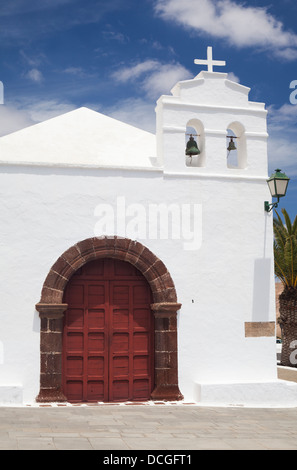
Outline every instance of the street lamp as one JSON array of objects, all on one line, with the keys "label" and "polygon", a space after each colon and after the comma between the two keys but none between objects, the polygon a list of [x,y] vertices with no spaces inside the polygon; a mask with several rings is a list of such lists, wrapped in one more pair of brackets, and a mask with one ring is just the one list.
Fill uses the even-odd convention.
[{"label": "street lamp", "polygon": [[266,212],[270,212],[273,208],[278,206],[279,200],[280,198],[285,196],[290,178],[287,177],[280,169],[276,169],[274,175],[273,173],[267,181],[270,192],[272,197],[277,198],[277,202],[271,204],[270,205],[268,201],[265,201],[264,206]]}]

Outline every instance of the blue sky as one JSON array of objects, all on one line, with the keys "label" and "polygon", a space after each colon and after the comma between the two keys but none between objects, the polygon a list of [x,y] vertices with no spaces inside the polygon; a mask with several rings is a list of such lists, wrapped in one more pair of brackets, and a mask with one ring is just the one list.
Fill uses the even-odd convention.
[{"label": "blue sky", "polygon": [[0,111],[0,136],[82,106],[85,106],[150,131],[155,131],[155,102],[161,94],[170,94],[170,89],[177,81],[194,77],[206,67],[194,65],[194,58],[205,59],[207,46],[212,46],[215,60],[226,60],[226,67],[214,70],[231,73],[233,79],[251,88],[250,100],[264,102],[268,110],[269,150],[269,173],[278,167],[284,170],[291,178],[287,196],[279,207],[286,207],[292,217],[296,216],[297,184],[297,104],[291,102],[294,91],[289,85],[297,79],[297,0],[268,1],[261,0],[138,0],[11,0],[0,3],[0,76],[5,88],[5,102]]}]

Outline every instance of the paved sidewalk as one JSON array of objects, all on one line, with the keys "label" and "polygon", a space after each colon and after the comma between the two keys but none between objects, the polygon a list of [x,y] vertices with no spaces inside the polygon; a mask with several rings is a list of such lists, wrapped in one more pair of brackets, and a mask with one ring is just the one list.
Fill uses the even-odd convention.
[{"label": "paved sidewalk", "polygon": [[121,451],[142,450],[247,450],[282,450],[297,449],[297,408],[289,409],[227,408],[203,407],[192,405],[136,405],[124,406],[107,404],[99,406],[59,407],[0,407],[0,450],[117,450]]}]

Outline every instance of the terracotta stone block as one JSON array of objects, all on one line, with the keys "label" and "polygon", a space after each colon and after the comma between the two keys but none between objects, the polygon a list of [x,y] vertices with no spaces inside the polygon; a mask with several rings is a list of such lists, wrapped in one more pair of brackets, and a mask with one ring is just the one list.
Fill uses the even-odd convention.
[{"label": "terracotta stone block", "polygon": [[40,358],[40,364],[41,368],[40,370],[42,374],[49,373],[47,374],[57,373],[61,373],[62,365],[62,358],[61,353],[57,354],[49,353],[41,353]]},{"label": "terracotta stone block", "polygon": [[72,246],[72,247],[65,251],[62,256],[72,267],[78,259],[81,259],[81,255],[79,250],[78,250],[77,246]]},{"label": "terracotta stone block", "polygon": [[106,237],[95,237],[91,239],[93,246],[93,250],[96,255],[96,257],[100,255],[101,255],[102,252],[105,252],[106,246]]},{"label": "terracotta stone block", "polygon": [[87,256],[89,259],[95,259],[95,255],[94,250],[92,239],[87,239],[77,243],[76,246],[79,251],[80,252],[82,257],[83,257],[86,259]]},{"label": "terracotta stone block", "polygon": [[69,263],[62,257],[60,257],[54,264],[51,269],[53,271],[56,273],[58,273],[63,277],[67,279],[69,279],[74,273],[75,272]]},{"label": "terracotta stone block", "polygon": [[177,385],[167,385],[161,384],[157,386],[156,387],[151,396],[153,400],[172,401],[179,401],[183,399],[183,396],[180,391]]},{"label": "terracotta stone block", "polygon": [[141,258],[146,261],[147,265],[152,266],[153,266],[156,261],[156,257],[148,248],[144,247],[141,252]]},{"label": "terracotta stone block", "polygon": [[51,373],[40,374],[40,384],[42,388],[53,388],[55,389],[60,388],[61,380],[61,374]]},{"label": "terracotta stone block", "polygon": [[[151,266],[148,264],[147,260],[143,259],[142,259],[141,255],[135,259],[135,267],[145,276],[148,281],[150,281],[150,280],[147,273]],[[152,279],[153,279],[157,276],[153,276]],[[146,274],[146,275],[144,274],[145,272]],[[126,261],[126,258],[125,259]]]},{"label": "terracotta stone block", "polygon": [[67,400],[63,393],[61,391],[60,387],[56,388],[46,388],[41,387],[40,390],[39,394],[36,399],[37,402],[40,403],[61,402],[66,402]]},{"label": "terracotta stone block", "polygon": [[120,259],[124,260],[129,249],[129,246],[131,241],[130,240],[126,238],[116,237],[114,243],[114,250],[115,256],[119,259]]},{"label": "terracotta stone block", "polygon": [[177,318],[175,314],[175,316],[171,315],[173,316],[170,316],[169,323],[169,330],[172,331],[177,331]]},{"label": "terracotta stone block", "polygon": [[44,287],[46,287],[57,290],[64,290],[65,285],[67,284],[68,280],[52,270],[51,269],[49,273],[48,274],[44,283]]},{"label": "terracotta stone block", "polygon": [[62,333],[63,329],[63,319],[49,319],[48,322],[48,328],[50,332],[57,332]]},{"label": "terracotta stone block", "polygon": [[155,350],[158,351],[168,351],[166,352],[173,351],[177,351],[177,347],[176,332],[172,331],[165,331],[167,332],[160,331],[156,331],[155,334]]},{"label": "terracotta stone block", "polygon": [[40,329],[42,332],[46,332],[48,329],[48,319],[46,318],[41,318],[40,323]]},{"label": "terracotta stone block", "polygon": [[55,290],[47,287],[43,287],[41,297],[40,303],[49,303],[47,304],[55,303],[61,303],[62,301],[63,295],[63,291]]},{"label": "terracotta stone block", "polygon": [[155,304],[156,303],[166,302],[170,303],[171,302],[173,303],[177,301],[177,297],[175,288],[169,288],[171,289],[166,289],[157,291],[153,291],[153,296]]},{"label": "terracotta stone block", "polygon": [[170,328],[170,320],[167,316],[167,318],[162,317],[160,318],[155,318],[155,331],[168,331]]},{"label": "terracotta stone block", "polygon": [[139,266],[138,268],[137,263],[139,259],[139,255],[138,253],[128,252],[125,257],[124,259],[127,263],[128,262],[134,266],[138,269],[139,269]]},{"label": "terracotta stone block", "polygon": [[40,347],[41,352],[62,352],[62,341],[61,334],[58,333],[46,332],[47,333],[41,332],[41,336]]},{"label": "terracotta stone block", "polygon": [[160,277],[158,277],[150,281],[150,284],[153,295],[154,293],[163,291],[163,287],[161,282],[160,281]]},{"label": "terracotta stone block", "polygon": [[66,310],[68,306],[68,304],[64,303],[38,303],[37,305],[36,303],[36,308],[40,315],[40,318],[52,319],[57,318],[62,318],[64,313]]},{"label": "terracotta stone block", "polygon": [[151,307],[154,313],[155,317],[159,318],[163,316],[164,317],[169,315],[175,316],[177,311],[181,308],[181,304],[176,302],[159,302],[151,305]]},{"label": "terracotta stone block", "polygon": [[166,381],[165,383],[168,385],[177,385],[178,381],[178,379],[177,370],[174,368],[167,368],[165,373]]},{"label": "terracotta stone block", "polygon": [[158,277],[160,277],[167,273],[167,269],[163,263],[159,260],[149,267],[147,271],[143,272],[143,274],[148,280],[152,280]]},{"label": "terracotta stone block", "polygon": [[115,253],[115,238],[107,237],[106,238],[106,243],[105,252],[105,256],[110,257],[114,257]]},{"label": "terracotta stone block", "polygon": [[159,368],[162,369],[169,368],[170,366],[170,353],[161,351],[156,351],[155,354],[155,360]]},{"label": "terracotta stone block", "polygon": [[160,279],[160,284],[161,282],[164,289],[174,288],[175,287],[172,279],[169,273],[167,271],[166,273],[162,275],[159,279]]},{"label": "terracotta stone block", "polygon": [[138,242],[136,241],[131,241],[129,245],[129,249],[128,254],[136,256],[134,257],[138,259],[139,259],[140,255],[141,256],[144,249],[144,246]]}]

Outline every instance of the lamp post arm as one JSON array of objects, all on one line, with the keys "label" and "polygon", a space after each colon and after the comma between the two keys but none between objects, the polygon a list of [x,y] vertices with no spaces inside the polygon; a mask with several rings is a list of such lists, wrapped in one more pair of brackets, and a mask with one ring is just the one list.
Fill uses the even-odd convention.
[{"label": "lamp post arm", "polygon": [[269,204],[269,202],[267,201],[264,202],[264,208],[266,212],[271,212],[273,208],[277,208],[279,203],[279,197],[277,201],[277,202]]}]

